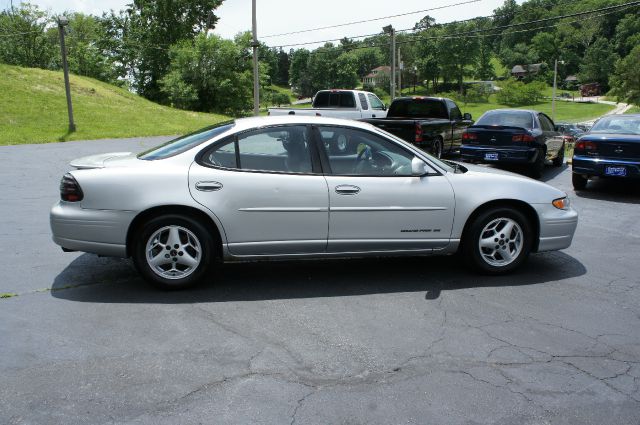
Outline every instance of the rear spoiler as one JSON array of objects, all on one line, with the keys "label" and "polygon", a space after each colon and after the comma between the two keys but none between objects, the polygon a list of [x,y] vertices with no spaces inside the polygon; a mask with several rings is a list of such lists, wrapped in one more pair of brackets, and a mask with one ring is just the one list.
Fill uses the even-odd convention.
[{"label": "rear spoiler", "polygon": [[476,128],[488,129],[501,130],[511,129],[514,130],[532,130],[523,127],[511,126],[491,125],[474,125],[467,128],[471,128],[469,129]]}]

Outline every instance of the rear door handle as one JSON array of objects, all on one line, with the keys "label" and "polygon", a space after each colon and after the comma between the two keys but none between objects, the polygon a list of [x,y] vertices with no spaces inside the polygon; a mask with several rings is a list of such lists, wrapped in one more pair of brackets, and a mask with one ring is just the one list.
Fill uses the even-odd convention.
[{"label": "rear door handle", "polygon": [[222,189],[223,185],[221,183],[213,181],[200,181],[195,184],[195,188],[200,191],[210,192],[211,191],[217,191],[221,189]]},{"label": "rear door handle", "polygon": [[359,193],[361,189],[359,187],[351,185],[340,185],[335,187],[335,191],[337,194],[344,195],[355,195]]}]

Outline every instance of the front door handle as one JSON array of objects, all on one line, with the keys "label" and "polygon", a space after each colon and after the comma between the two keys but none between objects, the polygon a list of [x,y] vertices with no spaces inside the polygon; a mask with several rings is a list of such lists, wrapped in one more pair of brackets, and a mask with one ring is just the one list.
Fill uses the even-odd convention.
[{"label": "front door handle", "polygon": [[344,195],[355,195],[359,193],[361,189],[359,187],[351,185],[340,185],[335,187],[335,191],[337,194]]},{"label": "front door handle", "polygon": [[221,189],[222,189],[223,185],[221,183],[213,181],[200,181],[195,184],[195,188],[200,191],[210,192],[211,191],[217,191]]}]

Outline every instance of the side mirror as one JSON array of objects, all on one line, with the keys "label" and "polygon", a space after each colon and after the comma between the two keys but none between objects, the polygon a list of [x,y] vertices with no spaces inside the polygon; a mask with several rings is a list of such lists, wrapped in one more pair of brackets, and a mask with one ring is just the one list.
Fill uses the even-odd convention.
[{"label": "side mirror", "polygon": [[472,115],[469,113],[464,113],[463,116],[463,120],[472,120]]},{"label": "side mirror", "polygon": [[387,105],[385,104],[383,104],[382,109],[384,111],[388,110],[387,109]]},{"label": "side mirror", "polygon": [[411,162],[412,176],[423,176],[433,171],[425,162],[418,157],[414,156]]}]

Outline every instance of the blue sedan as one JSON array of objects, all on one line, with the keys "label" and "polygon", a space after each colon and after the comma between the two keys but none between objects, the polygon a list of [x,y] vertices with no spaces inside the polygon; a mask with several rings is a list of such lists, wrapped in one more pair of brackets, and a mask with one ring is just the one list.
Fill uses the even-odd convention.
[{"label": "blue sedan", "polygon": [[581,137],[575,145],[572,166],[572,182],[575,190],[585,189],[589,178],[596,176],[601,177],[636,179],[640,178],[640,114],[631,114],[629,115],[614,115],[606,116],[597,121],[588,133]]}]

